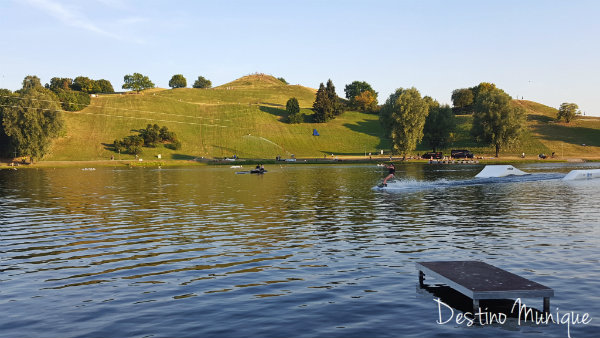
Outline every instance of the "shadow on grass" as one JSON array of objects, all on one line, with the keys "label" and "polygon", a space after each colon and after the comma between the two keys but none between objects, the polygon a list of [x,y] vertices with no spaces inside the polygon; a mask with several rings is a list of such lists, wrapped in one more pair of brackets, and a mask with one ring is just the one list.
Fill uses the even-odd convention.
[{"label": "shadow on grass", "polygon": [[378,149],[391,149],[391,140],[385,137],[385,132],[379,121],[380,120],[368,120],[366,121],[359,121],[355,123],[347,123],[343,125],[345,127],[355,132],[360,133],[379,138],[379,142],[375,148]]},{"label": "shadow on grass", "polygon": [[101,143],[101,144],[104,148],[105,150],[112,151],[116,153],[117,152],[115,148],[114,143],[109,143],[111,144],[105,143]]},{"label": "shadow on grass", "polygon": [[197,157],[191,155],[183,154],[172,154],[171,157],[171,159],[176,160],[193,160]]},{"label": "shadow on grass", "polygon": [[267,106],[261,105],[260,104],[259,109],[262,111],[268,113],[277,117],[278,121],[283,122],[287,120],[287,115],[288,117],[287,111],[284,109]]},{"label": "shadow on grass", "polygon": [[[262,111],[268,113],[277,117],[278,121],[284,123],[288,123],[288,114],[286,110],[282,108],[277,108],[268,106],[260,105],[259,108]],[[312,123],[313,121],[312,111],[304,108],[299,111],[302,113],[302,123]],[[307,115],[307,111],[311,113]]]},{"label": "shadow on grass", "polygon": [[539,134],[541,138],[550,141],[560,141],[576,145],[596,146],[600,146],[600,129],[581,127],[574,127],[557,124],[545,124],[543,125],[537,125],[532,127],[533,131]]},{"label": "shadow on grass", "polygon": [[528,114],[527,116],[527,120],[530,121],[535,121],[545,123],[547,123],[555,120],[551,117],[543,115],[537,114]]},{"label": "shadow on grass", "polygon": [[275,103],[265,102],[260,102],[261,105],[265,105],[279,107],[285,107],[285,105]]}]

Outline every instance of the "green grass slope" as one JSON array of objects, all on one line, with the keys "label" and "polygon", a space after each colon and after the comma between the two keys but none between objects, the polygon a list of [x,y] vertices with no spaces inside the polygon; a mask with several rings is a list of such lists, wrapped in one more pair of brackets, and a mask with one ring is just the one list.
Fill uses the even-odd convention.
[{"label": "green grass slope", "polygon": [[[151,159],[160,154],[166,159],[190,159],[198,157],[229,157],[235,155],[246,158],[273,158],[277,156],[322,157],[326,154],[358,154],[390,147],[388,143],[379,139],[383,132],[376,115],[353,112],[348,112],[327,124],[304,123],[293,125],[286,123],[285,104],[289,98],[296,96],[304,113],[309,115],[316,90],[296,85],[286,85],[271,76],[263,75],[251,75],[212,89],[200,89],[186,88],[171,90],[161,90],[157,89],[136,94],[126,94],[102,95],[93,99],[90,106],[79,112],[65,114],[67,134],[55,142],[51,153],[45,160],[98,160],[107,159],[114,155],[118,159],[132,159],[132,155],[114,153],[110,146],[114,140],[131,134],[150,123],[166,126],[177,134],[182,143],[181,150],[171,150],[160,146],[156,148],[144,148],[142,158]],[[312,136],[313,127],[319,131],[320,136]]]},{"label": "green grass slope", "polygon": [[[44,160],[105,160],[114,155],[116,159],[134,159],[133,155],[115,153],[110,149],[113,141],[132,134],[149,123],[167,127],[176,133],[182,142],[182,149],[171,150],[161,146],[154,148],[143,148],[142,158],[150,160],[161,154],[163,159],[184,159],[238,156],[244,158],[274,158],[278,156],[319,157],[337,155],[361,156],[368,152],[375,153],[382,149],[389,153],[390,143],[378,121],[378,116],[350,111],[325,124],[310,123],[311,106],[315,98],[316,90],[298,85],[286,85],[272,76],[257,74],[243,77],[232,82],[210,89],[181,88],[172,90],[156,89],[135,93],[103,95],[92,99],[91,105],[79,112],[65,113],[66,134],[54,142],[51,152]],[[528,101],[512,101],[527,111],[527,131],[520,143],[501,152],[501,156],[514,156],[523,152],[530,156],[541,153],[562,155],[572,157],[600,157],[600,118],[582,118],[568,124],[554,122],[556,109]],[[447,154],[452,149],[470,149],[479,155],[490,156],[494,154],[494,148],[477,143],[469,135],[472,116],[457,116],[458,126],[448,147],[440,150]],[[286,124],[285,104],[290,97],[296,97],[306,117],[304,124]],[[422,143],[413,153],[418,154],[431,150]],[[319,131],[320,136],[312,136],[313,127]]]}]

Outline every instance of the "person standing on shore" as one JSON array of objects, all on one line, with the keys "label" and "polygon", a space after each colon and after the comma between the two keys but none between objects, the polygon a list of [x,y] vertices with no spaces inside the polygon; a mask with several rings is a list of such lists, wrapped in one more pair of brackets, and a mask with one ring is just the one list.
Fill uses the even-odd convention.
[{"label": "person standing on shore", "polygon": [[392,178],[394,177],[395,173],[395,167],[393,163],[389,163],[391,164],[385,167],[388,169],[388,176],[386,177],[385,178],[383,182],[383,186],[387,186],[387,181]]}]

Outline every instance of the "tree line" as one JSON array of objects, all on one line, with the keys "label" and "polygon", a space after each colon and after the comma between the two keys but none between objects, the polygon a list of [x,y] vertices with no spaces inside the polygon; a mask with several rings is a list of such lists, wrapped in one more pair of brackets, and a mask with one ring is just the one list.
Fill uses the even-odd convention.
[{"label": "tree line", "polygon": [[[320,84],[313,106],[313,122],[320,123],[327,122],[342,114],[346,109],[379,114],[379,119],[392,143],[393,152],[405,155],[414,149],[422,141],[435,151],[448,145],[456,126],[455,114],[471,114],[473,118],[470,134],[478,142],[494,146],[497,158],[502,149],[518,143],[525,129],[526,114],[523,108],[511,104],[512,98],[493,83],[483,82],[476,86],[454,90],[451,96],[453,107],[442,104],[428,96],[423,97],[416,88],[400,88],[390,95],[383,105],[377,105],[377,94],[367,82],[355,81],[345,86],[346,101],[336,95],[332,81],[328,80],[326,85]],[[568,123],[581,113],[575,103],[562,103],[555,119]],[[291,98],[286,105],[289,123],[301,123],[303,119],[296,98]]]}]

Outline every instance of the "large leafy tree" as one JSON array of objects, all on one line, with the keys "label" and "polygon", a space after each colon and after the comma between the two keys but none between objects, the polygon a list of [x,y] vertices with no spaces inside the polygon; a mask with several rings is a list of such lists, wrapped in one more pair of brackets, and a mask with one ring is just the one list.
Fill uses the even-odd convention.
[{"label": "large leafy tree", "polygon": [[380,110],[380,120],[386,130],[391,138],[393,151],[405,155],[410,151],[414,150],[423,137],[423,130],[429,107],[427,101],[422,98],[418,90],[415,87],[407,89],[399,88],[388,98]]},{"label": "large leafy tree", "polygon": [[452,92],[451,99],[454,107],[461,112],[472,105],[474,96],[472,90],[468,88],[463,88],[459,89],[456,89]]},{"label": "large leafy tree", "polygon": [[479,142],[484,142],[495,146],[496,156],[497,158],[501,149],[518,142],[523,131],[525,119],[525,113],[522,108],[513,106],[510,103],[512,98],[502,90],[494,87],[483,88],[477,93],[477,98],[474,104],[474,112],[471,133]]},{"label": "large leafy tree", "polygon": [[456,126],[455,117],[449,105],[440,105],[437,101],[431,100],[431,104],[428,104],[429,110],[425,123],[423,133],[423,141],[429,145],[434,152],[439,148],[446,146],[449,143],[450,137]]},{"label": "large leafy tree", "polygon": [[39,77],[38,77],[34,75],[29,75],[24,78],[24,79],[22,83],[22,89],[25,90],[42,87],[41,81],[40,81]]},{"label": "large leafy tree", "polygon": [[12,156],[11,151],[10,137],[5,134],[4,128],[2,123],[4,114],[4,110],[12,107],[16,103],[18,95],[14,93],[7,89],[0,89],[0,156]]},{"label": "large leafy tree", "polygon": [[101,79],[96,81],[96,87],[97,87],[99,91],[97,92],[102,93],[114,93],[114,89],[110,81],[103,79]]},{"label": "large leafy tree", "polygon": [[101,92],[99,84],[95,81],[87,77],[81,76],[77,76],[73,81],[71,88],[76,91],[80,91],[86,93],[96,93]]},{"label": "large leafy tree", "polygon": [[378,102],[377,101],[377,94],[367,82],[361,81],[355,81],[350,84],[346,85],[344,90],[346,98],[348,99],[351,107],[360,111],[367,112],[371,112],[376,111]]},{"label": "large leafy tree", "polygon": [[174,88],[183,88],[187,87],[187,81],[185,77],[181,74],[175,74],[177,75],[173,75],[169,82],[169,87]]},{"label": "large leafy tree", "polygon": [[46,154],[53,138],[58,136],[63,129],[64,123],[60,111],[58,99],[50,90],[40,87],[21,90],[19,99],[14,101],[12,105],[3,109],[2,123],[5,133],[10,139],[10,144],[18,156],[29,156],[32,160],[41,158]]},{"label": "large leafy tree", "polygon": [[124,89],[129,89],[134,90],[138,92],[145,89],[154,88],[154,84],[148,77],[143,75],[139,73],[134,73],[131,75],[124,75],[124,83],[122,87]]},{"label": "large leafy tree", "polygon": [[73,83],[73,79],[69,78],[65,78],[53,77],[50,81],[45,87],[55,92],[58,90],[70,90]]},{"label": "large leafy tree", "polygon": [[557,114],[557,120],[563,120],[567,123],[568,123],[575,118],[578,113],[578,105],[574,103],[566,103],[566,102],[561,104]]},{"label": "large leafy tree", "polygon": [[212,85],[211,81],[207,79],[202,76],[199,76],[193,85],[193,88],[200,88],[202,89],[207,88],[211,88],[212,86]]}]

